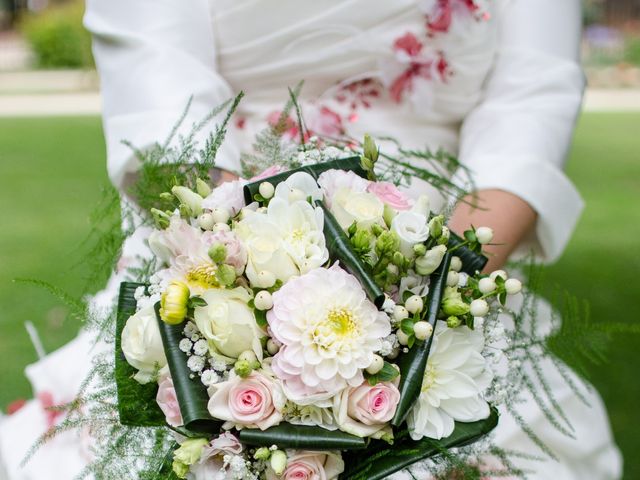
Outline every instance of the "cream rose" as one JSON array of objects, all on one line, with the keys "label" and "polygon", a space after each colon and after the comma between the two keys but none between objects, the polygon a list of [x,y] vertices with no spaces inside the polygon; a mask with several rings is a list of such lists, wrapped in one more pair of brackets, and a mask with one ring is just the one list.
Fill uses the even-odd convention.
[{"label": "cream rose", "polygon": [[248,306],[251,296],[246,289],[239,287],[234,289],[211,289],[204,292],[201,297],[207,302],[206,306],[195,308],[194,317],[196,325],[200,331],[213,347],[217,353],[235,360],[243,352],[247,350],[253,350],[260,360],[262,356],[262,349],[260,339],[266,335],[258,326],[252,309]]},{"label": "cream rose", "polygon": [[397,388],[393,383],[385,382],[372,386],[366,381],[358,387],[346,389],[334,398],[334,414],[340,429],[348,433],[362,437],[380,438],[389,429],[387,424],[393,417],[400,398],[400,394]]},{"label": "cream rose", "polygon": [[344,464],[340,452],[290,451],[287,452],[287,465],[285,470],[282,475],[277,476],[271,468],[267,468],[266,475],[267,480],[336,480],[344,470]]},{"label": "cream rose", "polygon": [[121,338],[121,348],[128,363],[139,371],[133,378],[141,384],[150,383],[161,368],[165,367],[167,363],[156,317],[154,307],[148,306],[129,318],[122,331]]},{"label": "cream rose", "polygon": [[286,399],[280,387],[272,379],[261,373],[255,371],[245,379],[233,374],[228,381],[214,384],[209,389],[210,399],[208,405],[209,413],[215,418],[226,421],[225,428],[235,426],[258,428],[264,430],[281,422],[283,418],[281,411],[284,407]]},{"label": "cream rose", "polygon": [[429,231],[427,217],[419,213],[411,211],[403,211],[394,217],[392,222],[391,229],[400,239],[400,251],[407,257],[412,259],[415,255],[413,249],[414,245],[421,243],[427,240],[429,236]]},{"label": "cream rose", "polygon": [[358,192],[344,187],[337,190],[332,200],[331,210],[339,224],[344,229],[348,229],[355,221],[361,228],[367,228],[376,223],[383,224],[384,204],[374,193],[364,192]]}]

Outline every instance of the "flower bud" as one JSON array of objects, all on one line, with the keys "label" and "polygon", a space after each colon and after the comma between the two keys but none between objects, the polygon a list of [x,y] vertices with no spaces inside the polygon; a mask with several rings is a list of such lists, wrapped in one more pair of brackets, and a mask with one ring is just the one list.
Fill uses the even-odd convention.
[{"label": "flower bud", "polygon": [[356,250],[367,251],[371,248],[371,242],[372,238],[370,233],[366,230],[362,229],[357,229],[353,235],[351,239],[352,244]]},{"label": "flower bud", "polygon": [[379,154],[379,150],[371,136],[366,133],[364,137],[363,148],[363,153],[365,157],[369,159],[374,163],[378,160]]},{"label": "flower bud", "polygon": [[423,341],[427,339],[431,335],[433,328],[431,324],[425,321],[419,321],[414,324],[414,334],[417,340],[421,340]]},{"label": "flower bud", "polygon": [[394,321],[399,322],[406,318],[408,318],[409,314],[408,310],[403,306],[401,305],[396,305],[393,312],[392,317]]},{"label": "flower bud", "polygon": [[462,299],[461,294],[455,287],[446,287],[442,304],[442,309],[447,316],[458,316],[467,314],[469,311],[469,305]]},{"label": "flower bud", "polygon": [[393,209],[393,208],[386,204],[384,206],[383,215],[383,219],[388,228],[389,227],[391,226],[393,220],[397,214],[397,211]]},{"label": "flower bud", "polygon": [[266,290],[261,290],[255,295],[254,302],[255,308],[262,311],[271,309],[273,306],[273,300],[272,296],[270,292]]},{"label": "flower bud", "polygon": [[450,237],[450,231],[448,227],[444,226],[443,225],[441,235],[438,237],[437,242],[440,245],[447,245],[449,241]]},{"label": "flower bud", "polygon": [[400,241],[396,234],[392,232],[388,231],[383,231],[379,236],[376,242],[376,252],[379,256],[383,256],[387,254],[392,253],[398,250],[400,245]]},{"label": "flower bud", "polygon": [[429,250],[428,250],[424,256],[420,257],[415,260],[415,269],[418,274],[424,276],[429,275],[437,269],[441,263],[447,250],[447,247],[443,245],[439,245]]},{"label": "flower bud", "polygon": [[501,277],[505,280],[509,279],[508,278],[508,274],[503,270],[495,270],[497,271],[493,271],[490,275],[490,278],[495,281],[497,277]]},{"label": "flower bud", "polygon": [[276,450],[271,453],[270,461],[270,465],[276,476],[280,476],[284,471],[286,467],[287,463],[287,457],[285,452],[281,450]]},{"label": "flower bud", "polygon": [[477,317],[483,317],[487,315],[489,311],[489,306],[487,302],[483,299],[476,299],[471,302],[470,307],[470,312],[472,316]]},{"label": "flower bud", "polygon": [[488,294],[493,292],[496,290],[497,286],[495,281],[489,277],[485,277],[485,278],[480,279],[478,283],[478,288],[482,294]]},{"label": "flower bud", "polygon": [[510,295],[514,295],[518,293],[522,290],[522,284],[519,280],[512,278],[505,281],[505,288],[506,292]]},{"label": "flower bud", "polygon": [[393,265],[397,266],[398,267],[402,267],[405,263],[405,257],[401,252],[397,251],[393,254],[392,261]]},{"label": "flower bud", "polygon": [[387,265],[386,269],[389,274],[393,275],[397,275],[399,274],[399,270],[398,266],[392,263],[392,264]]},{"label": "flower bud", "polygon": [[278,345],[274,340],[270,339],[269,339],[266,344],[267,352],[272,356],[277,354],[279,350],[279,346]]},{"label": "flower bud", "polygon": [[427,250],[426,246],[422,243],[418,243],[413,246],[413,250],[415,255],[418,257],[424,256],[426,254]]},{"label": "flower bud", "polygon": [[225,224],[229,221],[230,217],[229,211],[228,210],[224,208],[217,207],[213,209],[211,213],[213,217],[215,223],[221,223]]},{"label": "flower bud", "polygon": [[178,325],[184,320],[187,314],[187,307],[190,296],[190,292],[188,287],[184,282],[173,280],[168,286],[161,296],[160,318],[166,323],[172,325]]},{"label": "flower bud", "polygon": [[462,268],[462,263],[461,259],[457,256],[452,256],[450,264],[450,269],[457,272],[460,272]]},{"label": "flower bud", "polygon": [[408,345],[409,341],[409,336],[406,334],[400,329],[396,330],[396,335],[399,343],[404,346]]},{"label": "flower bud", "polygon": [[237,277],[235,268],[233,266],[225,264],[220,264],[216,272],[216,277],[219,283],[223,286],[228,286],[232,285],[235,281]]},{"label": "flower bud", "polygon": [[209,441],[204,438],[191,438],[183,441],[179,448],[173,452],[173,470],[179,478],[186,478],[186,476],[189,471],[189,466],[193,465],[199,461],[202,455],[203,450]]},{"label": "flower bud", "polygon": [[244,378],[248,377],[252,373],[253,369],[252,363],[246,360],[237,360],[234,365],[234,370],[237,375]]},{"label": "flower bud", "polygon": [[447,286],[454,287],[458,285],[459,279],[459,273],[456,271],[452,270],[448,272],[447,276],[447,280],[446,282]]},{"label": "flower bud", "polygon": [[212,191],[212,190],[208,184],[203,180],[199,178],[196,181],[196,191],[200,196],[204,198],[210,195]]},{"label": "flower bud", "polygon": [[221,243],[217,242],[212,244],[208,251],[208,254],[212,261],[217,264],[224,262],[227,256],[227,249],[225,245]]},{"label": "flower bud", "polygon": [[212,230],[215,224],[215,222],[211,213],[202,213],[198,218],[198,226],[204,230]]},{"label": "flower bud", "polygon": [[383,358],[379,355],[374,355],[370,364],[366,369],[367,373],[374,375],[380,372],[384,366],[384,362]]},{"label": "flower bud", "polygon": [[428,218],[430,211],[430,198],[426,195],[420,195],[411,210],[412,211],[423,215]]},{"label": "flower bud", "polygon": [[271,288],[276,282],[276,277],[271,271],[263,270],[258,273],[256,281],[253,286],[260,288]]},{"label": "flower bud", "polygon": [[448,327],[451,328],[455,328],[459,327],[462,323],[462,322],[458,317],[454,316],[449,316],[446,321]]},{"label": "flower bud", "polygon": [[199,216],[202,212],[202,202],[203,198],[199,195],[188,188],[183,186],[174,186],[171,191],[178,199],[185,208],[189,216]]},{"label": "flower bud", "polygon": [[150,212],[153,218],[156,225],[159,229],[165,229],[169,226],[171,217],[165,212],[155,208],[151,208]]},{"label": "flower bud", "polygon": [[272,198],[275,192],[275,188],[273,184],[269,182],[262,182],[259,186],[259,194],[266,200],[268,200]]},{"label": "flower bud", "polygon": [[424,302],[421,297],[417,295],[413,295],[407,299],[405,303],[405,307],[409,313],[415,314],[416,313],[421,312],[424,307]]},{"label": "flower bud", "polygon": [[428,225],[431,237],[438,239],[442,234],[444,223],[444,215],[437,215],[430,220]]},{"label": "flower bud", "polygon": [[212,230],[214,231],[212,232],[228,232],[231,230],[228,224],[226,223],[215,223]]},{"label": "flower bud", "polygon": [[385,232],[384,228],[380,225],[376,223],[375,223],[371,225],[371,231],[375,236],[379,236],[384,232]]},{"label": "flower bud", "polygon": [[269,459],[271,455],[271,451],[266,447],[260,447],[255,451],[254,455],[254,459],[259,460],[267,460]]},{"label": "flower bud", "polygon": [[493,238],[494,233],[492,229],[488,227],[478,227],[475,232],[477,240],[481,244],[487,244],[491,242]]}]

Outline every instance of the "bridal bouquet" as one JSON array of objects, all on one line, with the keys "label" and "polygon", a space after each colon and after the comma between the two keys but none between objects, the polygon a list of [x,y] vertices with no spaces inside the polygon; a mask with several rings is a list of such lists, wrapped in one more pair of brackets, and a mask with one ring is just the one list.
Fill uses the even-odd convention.
[{"label": "bridal bouquet", "polygon": [[500,270],[489,275],[480,273],[487,261],[480,249],[492,239],[489,227],[471,228],[461,239],[447,229],[444,216],[430,212],[428,196],[411,199],[392,183],[378,179],[375,172],[380,154],[372,139],[366,137],[361,151],[332,149],[322,155],[300,154],[295,169],[275,163],[249,180],[235,180],[214,187],[203,177],[160,194],[166,208],[150,210],[155,226],[147,241],[155,259],[143,282],[121,284],[115,346],[119,418],[122,424],[153,427],[167,425],[176,440],[163,466],[166,478],[213,479],[381,479],[418,461],[476,441],[497,426],[498,416],[487,400],[493,374],[485,347],[483,320],[521,288],[520,282]]}]

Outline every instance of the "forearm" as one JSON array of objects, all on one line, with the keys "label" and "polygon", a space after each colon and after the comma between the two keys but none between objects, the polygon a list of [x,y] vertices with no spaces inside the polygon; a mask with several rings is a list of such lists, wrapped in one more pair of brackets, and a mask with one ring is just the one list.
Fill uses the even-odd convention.
[{"label": "forearm", "polygon": [[517,196],[502,190],[483,190],[464,198],[465,202],[460,202],[455,209],[449,223],[451,230],[460,235],[471,227],[487,226],[493,228],[494,234],[492,245],[487,245],[482,249],[488,253],[489,261],[485,269],[486,273],[501,268],[522,239],[526,237],[534,226],[537,218],[537,214],[528,203]]}]

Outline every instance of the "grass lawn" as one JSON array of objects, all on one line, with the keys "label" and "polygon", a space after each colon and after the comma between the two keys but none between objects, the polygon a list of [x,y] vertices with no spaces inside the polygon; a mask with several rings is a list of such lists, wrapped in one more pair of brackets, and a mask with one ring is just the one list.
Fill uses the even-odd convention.
[{"label": "grass lawn", "polygon": [[[4,385],[0,392],[0,407],[4,408],[12,400],[30,396],[29,386],[22,374],[23,366],[37,359],[22,323],[27,320],[35,322],[48,352],[73,338],[80,326],[66,317],[64,308],[48,294],[32,286],[10,283],[13,278],[26,277],[47,280],[71,292],[78,292],[84,285],[83,279],[87,273],[81,266],[71,269],[79,245],[89,232],[88,214],[100,198],[101,186],[106,183],[104,148],[99,118],[51,118],[47,119],[0,119],[0,203],[2,207],[2,233],[0,237],[0,373]],[[587,209],[563,258],[547,272],[548,285],[562,285],[578,296],[590,300],[593,317],[603,321],[636,322],[640,319],[633,306],[640,293],[635,275],[640,269],[640,209],[637,204],[640,194],[640,135],[640,114],[587,114],[581,120],[568,171],[587,201]],[[591,379],[603,395],[610,413],[615,435],[626,456],[625,479],[640,478],[640,462],[635,455],[640,445],[640,414],[636,404],[640,394],[637,347],[640,337],[619,335],[613,339],[609,364],[591,367]]]}]

